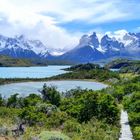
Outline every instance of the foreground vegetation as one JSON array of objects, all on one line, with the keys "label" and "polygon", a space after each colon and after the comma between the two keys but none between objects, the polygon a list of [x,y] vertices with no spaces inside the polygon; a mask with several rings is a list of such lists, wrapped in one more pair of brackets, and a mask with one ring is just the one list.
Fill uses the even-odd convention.
[{"label": "foreground vegetation", "polygon": [[140,106],[139,102],[140,88],[140,76],[137,76],[130,79],[121,79],[120,81],[105,89],[98,91],[74,89],[61,94],[57,91],[55,87],[47,87],[45,84],[41,92],[41,95],[31,94],[26,97],[21,97],[17,94],[13,95],[7,99],[0,98],[0,122],[1,130],[0,128],[1,135],[7,135],[11,136],[11,128],[16,125],[18,126],[22,122],[26,127],[24,134],[21,137],[28,140],[29,139],[37,138],[39,139],[48,138],[55,135],[56,137],[64,139],[65,138],[75,140],[94,140],[102,140],[109,139],[118,140],[120,128],[119,123],[120,109],[123,108],[119,105],[124,105],[124,109],[128,111],[130,123],[135,140],[139,140],[140,136],[139,130],[140,122],[139,112]]},{"label": "foreground vegetation", "polygon": [[[28,140],[32,139],[39,140],[53,140],[57,139],[66,140],[118,140],[119,136],[120,128],[119,121],[120,111],[122,108],[128,111],[130,123],[135,140],[139,140],[140,138],[140,76],[138,72],[129,70],[124,73],[110,71],[107,67],[103,68],[98,65],[87,63],[89,64],[83,64],[77,65],[67,69],[68,73],[63,74],[55,76],[50,78],[30,79],[0,79],[0,84],[4,84],[12,82],[31,81],[44,81],[49,80],[72,79],[83,79],[94,80],[111,84],[107,88],[99,91],[86,90],[82,90],[79,88],[68,91],[60,94],[55,87],[48,87],[44,85],[40,95],[32,94],[26,97],[21,97],[17,94],[13,95],[7,99],[0,97],[0,135],[6,135],[10,136],[14,135],[19,138],[19,137]],[[25,127],[23,135],[22,132],[22,128],[17,130],[21,133],[15,134],[17,133],[12,134],[14,125],[18,129],[21,123]]]},{"label": "foreground vegetation", "polygon": [[[102,92],[97,92],[89,90],[84,90],[78,89],[67,91],[62,97],[55,87],[47,87],[45,84],[40,95],[32,94],[26,97],[21,97],[16,94],[7,99],[0,98],[0,124],[1,128],[0,133],[4,135],[11,135],[12,130],[8,129],[13,126],[22,124],[26,126],[25,132],[23,133],[22,138],[27,139],[38,138],[47,140],[47,137],[56,137],[58,136],[53,134],[59,131],[58,138],[67,139],[78,140],[85,140],[85,139],[89,140],[96,139],[94,140],[106,139],[110,139],[117,140],[119,136],[119,128],[118,124],[119,118],[119,109],[117,104],[113,96]],[[20,135],[14,134],[18,137]],[[3,121],[7,119],[9,121]],[[23,132],[20,130],[19,128],[19,132]],[[49,133],[45,132],[49,130]]]},{"label": "foreground vegetation", "polygon": [[116,85],[111,88],[115,88],[111,91],[110,91],[119,102],[123,104],[125,110],[127,110],[129,117],[130,124],[133,134],[135,140],[140,140],[140,75],[139,77],[140,71],[140,61],[138,60],[131,60],[124,59],[120,59],[113,61],[105,66],[107,67],[105,68],[115,68],[120,69],[119,71],[121,74],[120,78],[124,80],[121,81]]},{"label": "foreground vegetation", "polygon": [[119,81],[119,83],[117,83],[103,90],[104,92],[112,95],[121,106],[123,105],[123,109],[127,111],[128,112],[130,124],[133,134],[135,140],[139,140],[140,138],[140,76],[135,76],[137,77],[130,78],[126,78]]},{"label": "foreground vegetation", "polygon": [[136,78],[135,77],[132,81],[131,79],[131,84],[128,85],[130,85],[129,87],[131,94],[128,95],[130,96],[125,96],[123,99],[123,103],[124,107],[128,112],[129,116],[130,124],[132,128],[133,133],[135,140],[139,140],[140,138],[140,76]]}]

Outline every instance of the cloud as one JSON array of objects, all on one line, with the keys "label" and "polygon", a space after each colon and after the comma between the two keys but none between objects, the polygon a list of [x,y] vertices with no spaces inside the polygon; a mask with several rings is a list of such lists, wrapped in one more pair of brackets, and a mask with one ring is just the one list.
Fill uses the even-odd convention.
[{"label": "cloud", "polygon": [[42,41],[48,48],[52,48],[59,49],[59,48],[64,49],[70,49],[75,46],[78,42],[79,38],[80,37],[82,33],[72,33],[74,34],[69,33],[64,29],[59,27],[52,24],[48,24],[45,22],[41,20],[41,21],[36,22],[36,24],[27,25],[17,22],[12,23],[14,24],[9,23],[9,21],[8,20],[4,18],[4,20],[1,20],[0,23],[0,33],[6,35],[6,36],[10,36],[14,37],[14,36],[23,34],[24,35],[28,38],[31,39],[38,39]]},{"label": "cloud", "polygon": [[[47,7],[42,4],[40,5],[37,1],[35,2],[31,1],[33,0],[28,0],[29,6],[25,4],[27,2],[21,2],[13,0],[12,2],[7,0],[3,1],[0,0],[1,5],[0,6],[0,33],[7,36],[12,36],[23,34],[29,38],[34,39],[38,39],[42,41],[49,48],[53,48],[60,49],[58,48],[65,49],[70,49],[75,46],[78,42],[79,38],[80,37],[82,33],[70,33],[63,28],[56,25],[56,21],[55,21],[54,17],[48,16],[43,16],[40,12]],[[58,12],[60,10],[54,9]],[[53,6],[58,8],[57,6]],[[45,1],[44,2],[47,4]],[[47,1],[50,2],[52,1]]]},{"label": "cloud", "polygon": [[118,0],[75,0],[19,0],[0,0],[0,33],[9,36],[14,36],[18,34],[23,34],[30,38],[39,39],[45,43],[47,47],[52,48],[71,49],[77,44],[79,39],[83,32],[70,32],[63,27],[59,26],[62,23],[67,23],[77,21],[84,23],[93,24],[93,25],[106,23],[111,22],[119,21],[136,19],[140,19],[139,10],[140,4],[136,2],[138,0],[124,0],[126,1]]},{"label": "cloud", "polygon": [[137,33],[140,32],[140,26],[137,27],[132,30],[132,31]]},{"label": "cloud", "polygon": [[122,40],[125,34],[129,32],[128,31],[124,29],[120,29],[122,30],[117,30],[113,32],[109,31],[104,34],[106,34],[113,38],[114,37],[118,40]]},{"label": "cloud", "polygon": [[[50,15],[55,15],[56,20],[60,23],[63,22],[69,22],[77,20],[84,21],[90,23],[96,24],[101,23],[116,21],[122,21],[134,19],[140,19],[139,11],[140,5],[140,3],[137,3],[137,0],[124,0],[126,1],[118,0],[107,0],[109,1],[103,0],[76,0],[78,1],[70,0],[57,0],[58,7],[52,6],[50,7],[52,8],[45,11],[46,12],[45,16],[48,13],[52,14]],[[54,5],[57,4],[53,1],[49,3],[52,5]],[[134,10],[129,10],[132,9]]]}]

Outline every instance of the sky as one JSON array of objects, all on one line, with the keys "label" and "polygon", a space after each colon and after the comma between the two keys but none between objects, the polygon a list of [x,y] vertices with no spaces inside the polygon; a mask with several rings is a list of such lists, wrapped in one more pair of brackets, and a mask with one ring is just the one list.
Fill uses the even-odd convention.
[{"label": "sky", "polygon": [[49,49],[59,49],[66,50],[71,49],[77,45],[81,36],[84,34],[89,34],[95,31],[100,36],[106,33],[121,33],[126,31],[131,32],[140,32],[140,0],[0,0],[0,34],[7,36],[12,37],[23,34],[30,39],[38,39],[42,41]]}]

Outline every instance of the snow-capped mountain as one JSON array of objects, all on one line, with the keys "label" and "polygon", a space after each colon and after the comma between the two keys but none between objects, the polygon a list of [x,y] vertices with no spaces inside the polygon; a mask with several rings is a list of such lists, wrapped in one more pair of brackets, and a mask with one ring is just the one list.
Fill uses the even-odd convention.
[{"label": "snow-capped mountain", "polygon": [[99,41],[97,36],[95,32],[93,32],[93,34],[89,36],[87,35],[83,35],[80,40],[78,45],[77,48],[81,48],[87,46],[89,46],[94,49],[95,48],[96,50],[99,46]]},{"label": "snow-capped mountain", "polygon": [[125,50],[128,54],[133,55],[139,55],[140,57],[140,38],[139,34],[129,33],[127,34],[123,37],[122,43],[124,44]]},{"label": "snow-capped mountain", "polygon": [[0,35],[0,54],[7,55],[12,56],[10,57],[21,58],[43,58],[41,57],[45,58],[49,55],[48,51],[46,47],[41,41],[37,40],[30,40],[26,39],[23,35],[19,36],[18,36],[14,38],[7,37]]},{"label": "snow-capped mountain", "polygon": [[37,40],[29,40],[24,36],[23,35],[15,37],[16,38],[7,37],[0,35],[0,54],[4,55],[8,55],[17,58],[33,58],[37,59],[38,58],[58,61],[62,60],[70,62],[81,62],[79,63],[86,62],[91,62],[97,60],[115,57],[129,57],[133,58],[135,57],[140,58],[140,33],[130,33],[126,32],[119,36],[104,35],[99,41],[99,39],[95,32],[94,32],[90,35],[83,35],[79,41],[79,44],[73,49],[69,51],[64,50],[57,48],[59,49],[53,49],[49,47],[49,50],[41,41]]},{"label": "snow-capped mountain", "polygon": [[72,50],[67,52],[59,57],[59,59],[72,61],[75,62],[85,62],[94,61],[95,59],[99,59],[103,57],[103,54],[98,50],[99,46],[99,41],[97,37],[95,31],[91,36],[85,35],[82,36],[80,40],[78,45]]},{"label": "snow-capped mountain", "polygon": [[101,39],[101,41],[100,42],[95,32],[94,31],[92,35],[83,35],[80,40],[78,45],[72,50],[60,56],[60,59],[76,61],[81,62],[87,62],[102,59],[114,57],[139,57],[140,59],[140,33],[135,34],[133,33],[126,33],[120,38],[119,39],[114,36],[112,37],[107,36],[109,35],[104,35]]},{"label": "snow-capped mountain", "polygon": [[103,53],[106,58],[118,55],[118,56],[122,54],[121,53],[124,48],[124,47],[123,43],[120,42],[115,39],[117,38],[112,38],[107,35],[103,36],[100,43],[101,49]]}]

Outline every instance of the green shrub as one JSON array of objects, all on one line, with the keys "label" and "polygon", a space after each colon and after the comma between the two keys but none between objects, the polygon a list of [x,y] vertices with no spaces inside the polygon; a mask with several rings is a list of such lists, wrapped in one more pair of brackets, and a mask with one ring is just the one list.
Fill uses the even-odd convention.
[{"label": "green shrub", "polygon": [[31,106],[23,108],[20,114],[19,113],[19,117],[29,125],[31,126],[37,124],[42,124],[43,125],[45,123],[46,119],[47,116],[43,113],[37,111],[35,107]]},{"label": "green shrub", "polygon": [[56,128],[54,129],[59,128],[62,126],[63,126],[64,122],[70,118],[67,114],[66,112],[55,112],[50,115],[52,116],[49,116],[46,120],[46,126],[49,128]]},{"label": "green shrub", "polygon": [[41,132],[41,134],[39,136],[40,140],[69,140],[71,139],[67,136],[58,131],[45,131]]},{"label": "green shrub", "polygon": [[45,85],[44,83],[43,90],[41,92],[43,99],[43,101],[45,101],[57,106],[61,105],[60,104],[60,98],[61,100],[60,94],[56,89],[56,87],[52,86],[51,87],[47,87],[46,83]]},{"label": "green shrub", "polygon": [[100,119],[104,119],[106,122],[111,123],[115,123],[118,121],[119,115],[118,117],[119,113],[118,107],[113,96],[108,94],[91,91],[85,91],[85,93],[81,94],[77,95],[79,96],[75,96],[72,98],[64,98],[61,103],[60,108],[63,111],[65,111],[73,117],[77,119],[78,119],[79,122],[86,122],[90,120],[93,116],[95,116]]}]

